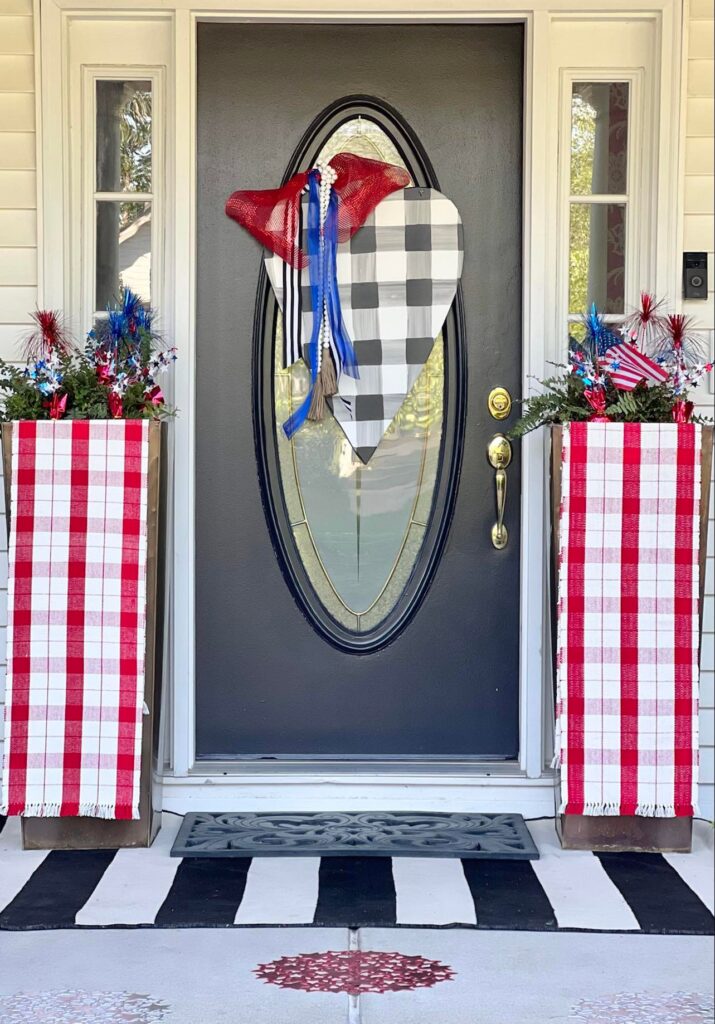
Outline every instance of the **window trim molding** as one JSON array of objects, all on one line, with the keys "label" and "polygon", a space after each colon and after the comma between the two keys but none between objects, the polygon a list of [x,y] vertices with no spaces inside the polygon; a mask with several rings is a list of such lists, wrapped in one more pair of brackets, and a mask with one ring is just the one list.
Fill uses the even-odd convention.
[{"label": "window trim molding", "polygon": [[[603,196],[602,203],[624,204],[626,208],[624,291],[625,312],[637,303],[641,287],[646,287],[653,273],[652,259],[647,255],[651,249],[650,226],[654,215],[651,183],[644,171],[655,154],[647,152],[652,148],[646,139],[645,126],[648,122],[649,108],[644,67],[614,67],[604,68],[561,68],[559,91],[559,105],[561,116],[559,131],[559,196],[558,227],[559,247],[557,303],[562,312],[559,319],[563,326],[564,344],[569,322],[574,322],[574,316],[569,309],[570,215],[573,201],[589,204],[589,196],[573,197],[570,191],[571,131],[571,101],[573,84],[581,82],[627,83],[629,88],[627,171],[627,195]],[[618,319],[622,314],[607,315],[605,320]]]},{"label": "window trim molding", "polygon": [[[94,122],[94,105],[90,84],[98,78],[151,78],[156,92],[153,119],[153,190],[156,219],[152,226],[152,301],[163,305],[168,313],[174,302],[167,247],[172,238],[169,206],[173,169],[168,132],[172,109],[168,71],[172,63],[172,12],[148,15],[135,7],[134,0],[102,13],[91,9],[66,11],[54,0],[34,0],[39,36],[37,104],[38,162],[38,304],[66,310],[68,325],[79,337],[91,325],[89,267],[93,265],[94,240],[89,229],[94,220],[87,193],[93,186]],[[127,64],[117,63],[117,48],[126,41],[120,37],[132,35],[136,60]],[[135,33],[136,22],[142,23],[143,33]]]}]

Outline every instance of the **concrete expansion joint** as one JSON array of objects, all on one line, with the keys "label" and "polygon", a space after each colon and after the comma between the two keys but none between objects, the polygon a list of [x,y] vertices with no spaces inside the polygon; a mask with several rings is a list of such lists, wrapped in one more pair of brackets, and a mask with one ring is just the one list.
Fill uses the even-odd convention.
[{"label": "concrete expansion joint", "polygon": [[[347,1024],[361,1024],[362,1019],[360,1001],[360,994],[348,995],[348,1003]],[[361,937],[359,928],[348,928],[348,948],[352,951],[359,951],[361,948]]]}]

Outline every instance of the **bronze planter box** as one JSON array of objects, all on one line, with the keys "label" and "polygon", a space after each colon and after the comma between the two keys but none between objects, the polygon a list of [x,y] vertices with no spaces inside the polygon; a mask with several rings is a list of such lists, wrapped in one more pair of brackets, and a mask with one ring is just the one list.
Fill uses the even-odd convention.
[{"label": "bronze planter box", "polygon": [[[690,852],[692,841],[692,818],[653,818],[638,816],[561,815],[557,815],[556,826],[563,848],[574,850],[649,852]],[[556,610],[558,591],[559,513],[561,499],[561,472],[562,426],[553,426],[551,430],[551,615],[554,685],[556,678]],[[713,451],[713,426],[702,426],[700,525],[699,564],[700,568],[700,632],[702,637],[703,608],[706,565],[709,501]],[[556,807],[560,805],[558,785]]]},{"label": "bronze planter box", "polygon": [[[149,712],[143,716],[140,792],[140,818],[135,820],[108,820],[91,817],[22,817],[23,849],[112,849],[150,846],[159,831],[161,821],[163,758],[161,735],[161,709],[164,615],[164,573],[166,509],[166,425],[153,420],[149,425],[147,520],[147,599],[144,700]],[[13,423],[2,423],[1,427],[6,513],[9,533]]]}]

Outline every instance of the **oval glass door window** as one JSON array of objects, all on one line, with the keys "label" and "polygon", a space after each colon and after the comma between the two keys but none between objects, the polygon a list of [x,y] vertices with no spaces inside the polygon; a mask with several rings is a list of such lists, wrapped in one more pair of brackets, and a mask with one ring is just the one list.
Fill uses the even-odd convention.
[{"label": "oval glass door window", "polygon": [[[445,392],[445,356],[443,334],[439,335],[420,375],[367,464],[356,455],[335,418],[327,410],[323,422],[306,422],[290,441],[286,438],[281,426],[302,401],[309,388],[309,371],[302,361],[285,370],[282,366],[283,326],[280,310],[276,310],[273,334],[273,368],[274,424],[282,491],[294,544],[310,584],[327,614],[347,633],[359,638],[377,630],[397,607],[412,577],[427,535],[439,476]],[[392,139],[378,123],[363,115],[343,122],[320,149],[321,157],[347,151],[407,167]]]}]

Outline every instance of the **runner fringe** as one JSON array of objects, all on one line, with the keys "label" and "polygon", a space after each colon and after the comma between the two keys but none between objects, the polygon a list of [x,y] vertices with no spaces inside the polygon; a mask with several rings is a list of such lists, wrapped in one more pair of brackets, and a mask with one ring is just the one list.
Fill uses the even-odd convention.
[{"label": "runner fringe", "polygon": [[[640,817],[673,818],[677,817],[675,806],[671,804],[660,804],[646,803],[637,805],[635,815]],[[620,803],[589,802],[584,805],[582,814],[588,816],[621,816]],[[567,803],[566,799],[561,801],[557,814],[565,814]],[[693,816],[698,816],[699,810],[696,805],[693,809]]]},{"label": "runner fringe", "polygon": [[620,802],[605,802],[589,801],[584,804],[583,814],[589,816],[620,816],[621,812],[621,807]]},{"label": "runner fringe", "polygon": [[[669,818],[679,816],[673,804],[638,804],[636,811],[636,815],[660,818]],[[693,803],[692,810],[692,816],[696,818],[699,814],[699,808],[697,803]]]},{"label": "runner fringe", "polygon": [[[21,817],[37,817],[42,818],[61,817],[61,803],[28,803],[19,815]],[[114,804],[82,803],[79,808],[77,817],[91,817],[109,820],[116,818],[116,809]],[[138,804],[132,810],[132,819],[136,821],[140,817]],[[8,814],[8,808],[4,804],[0,809],[0,814]]]}]

